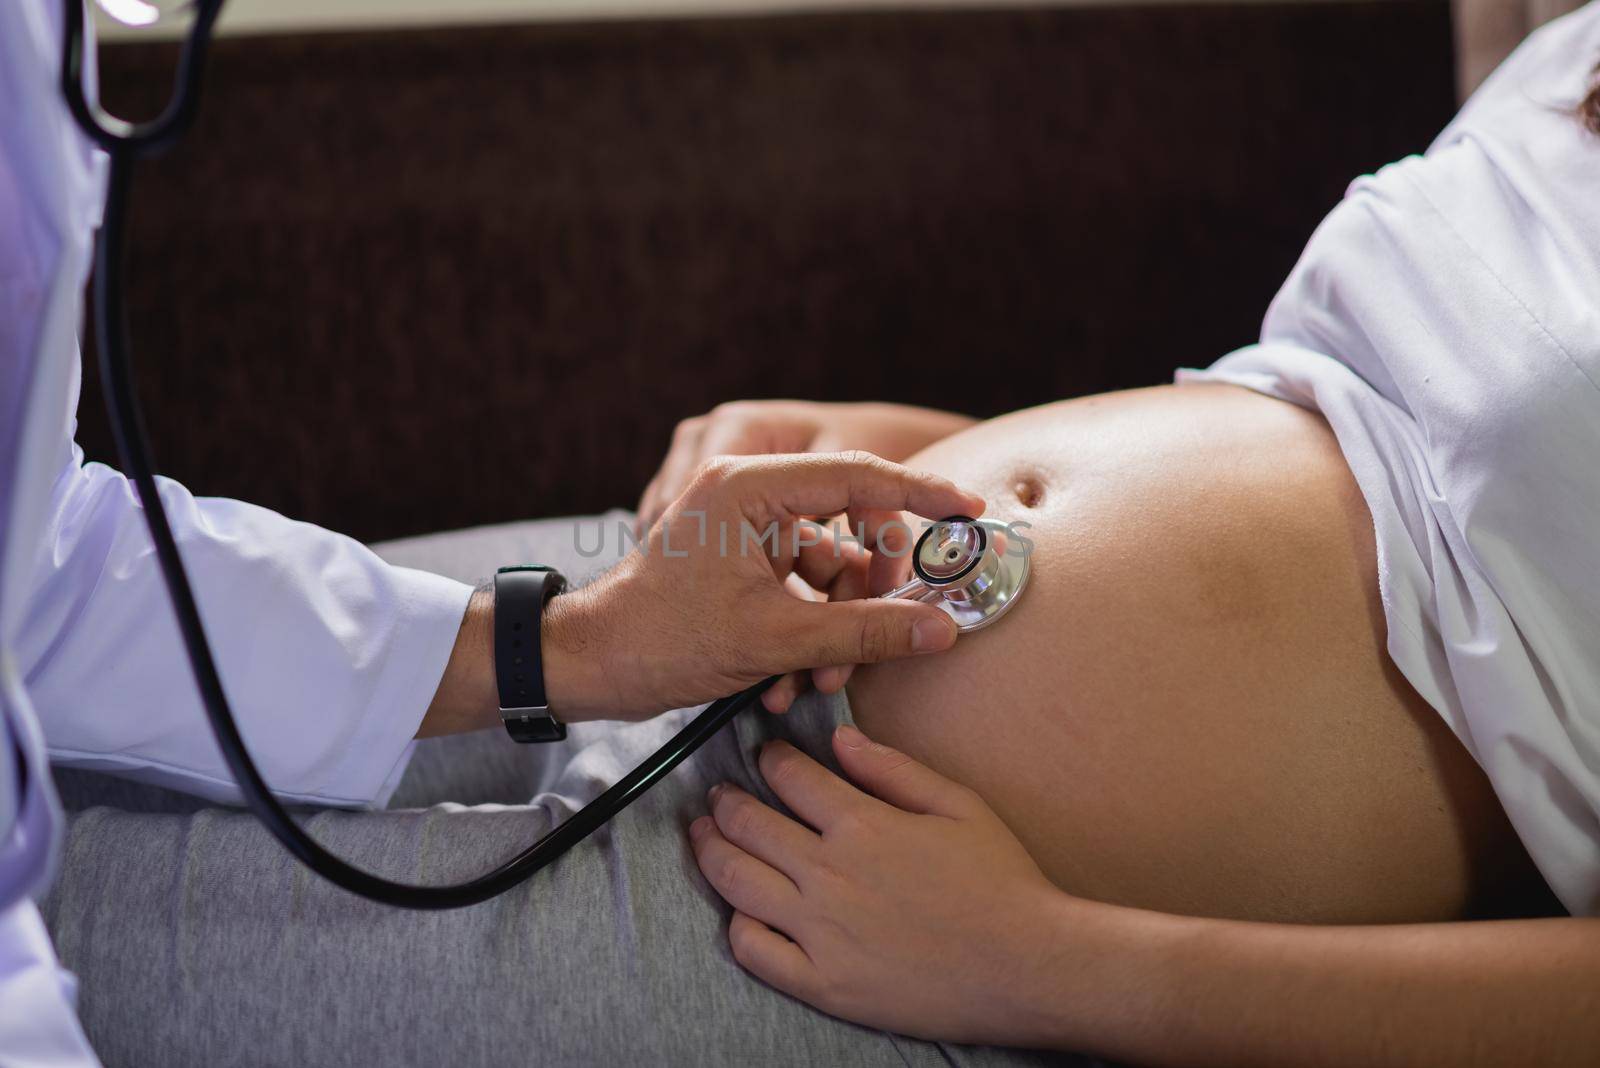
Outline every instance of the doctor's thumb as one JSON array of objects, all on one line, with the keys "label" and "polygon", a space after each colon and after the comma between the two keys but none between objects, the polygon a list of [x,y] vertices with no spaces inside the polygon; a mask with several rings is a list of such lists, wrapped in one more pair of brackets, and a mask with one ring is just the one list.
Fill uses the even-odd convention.
[{"label": "doctor's thumb", "polygon": [[947,650],[954,645],[958,633],[953,619],[935,607],[901,599],[864,599],[806,604],[796,614],[798,630],[792,637],[796,654],[804,660],[804,666],[836,664],[864,664]]}]

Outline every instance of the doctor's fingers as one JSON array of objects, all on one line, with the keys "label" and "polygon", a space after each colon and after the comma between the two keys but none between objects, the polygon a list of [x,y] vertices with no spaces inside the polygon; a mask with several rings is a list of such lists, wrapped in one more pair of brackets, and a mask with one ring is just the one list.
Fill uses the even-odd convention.
[{"label": "doctor's fingers", "polygon": [[851,536],[843,536],[832,527],[812,523],[796,524],[794,542],[797,549],[793,561],[794,572],[813,589],[828,594],[830,599],[839,600],[853,599],[849,592],[858,589],[864,592],[869,553]]},{"label": "doctor's fingers", "polygon": [[[774,714],[785,714],[799,695],[812,685],[812,672],[803,669],[785,674],[761,694],[760,701],[765,710]],[[810,586],[797,572],[790,572],[784,577],[783,585],[791,596],[806,601],[820,601],[825,599],[825,594]],[[776,565],[786,561],[774,561]]]},{"label": "doctor's fingers", "polygon": [[815,420],[786,414],[770,402],[724,403],[705,415],[683,420],[675,430],[668,454],[642,500],[637,531],[641,536],[689,486],[702,462],[716,456],[737,456],[804,451],[816,433]]},{"label": "doctor's fingers", "polygon": [[772,615],[762,623],[768,646],[783,659],[771,668],[777,672],[834,665],[871,663],[946,650],[954,644],[957,634],[954,620],[939,608],[913,600],[870,598],[810,603],[774,590]]},{"label": "doctor's fingers", "polygon": [[813,685],[812,672],[801,670],[785,674],[763,692],[760,699],[764,709],[770,713],[781,715],[787,713],[798,698],[806,689]]},{"label": "doctor's fingers", "polygon": [[890,565],[905,565],[918,536],[931,525],[933,519],[941,519],[951,515],[967,515],[976,519],[976,513],[947,513],[941,516],[922,518],[913,513],[887,509],[860,509],[847,517],[853,536],[872,552],[875,570]]},{"label": "doctor's fingers", "polygon": [[869,564],[867,578],[867,592],[872,595],[882,595],[902,585],[908,579],[911,569],[911,554],[920,531],[910,518],[896,514],[879,524],[879,534]]},{"label": "doctor's fingers", "polygon": [[743,517],[760,527],[772,522],[784,523],[801,516],[829,516],[849,512],[852,524],[877,512],[907,511],[934,519],[956,514],[978,516],[986,506],[981,496],[961,490],[945,478],[900,466],[868,453],[855,451],[823,454],[788,454],[743,458],[714,458],[703,465],[690,492],[712,507],[736,507]]},{"label": "doctor's fingers", "polygon": [[[797,573],[812,587],[825,593],[827,601],[836,602],[856,600],[867,596],[871,555],[855,541],[831,536],[827,541],[802,551],[796,565]],[[811,682],[819,692],[830,694],[836,692],[844,686],[853,671],[854,662],[817,667],[811,673]]]}]

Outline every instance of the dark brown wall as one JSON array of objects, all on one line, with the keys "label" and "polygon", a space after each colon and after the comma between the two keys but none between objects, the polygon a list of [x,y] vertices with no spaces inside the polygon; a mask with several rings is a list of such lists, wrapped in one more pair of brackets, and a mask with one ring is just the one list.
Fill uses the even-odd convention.
[{"label": "dark brown wall", "polygon": [[[1252,339],[1265,305],[1313,227],[1354,175],[1424,146],[1452,111],[1448,5],[1392,0],[1362,3],[851,14],[223,40],[214,52],[203,119],[181,150],[147,169],[135,194],[133,328],[161,467],[199,491],[242,497],[367,538],[632,503],[679,418],[742,395],[899,399],[990,414],[1067,395],[1154,382]],[[125,114],[151,110],[170,80],[170,49],[142,44],[105,50],[106,100]],[[80,432],[90,456],[110,456],[91,369]]]}]

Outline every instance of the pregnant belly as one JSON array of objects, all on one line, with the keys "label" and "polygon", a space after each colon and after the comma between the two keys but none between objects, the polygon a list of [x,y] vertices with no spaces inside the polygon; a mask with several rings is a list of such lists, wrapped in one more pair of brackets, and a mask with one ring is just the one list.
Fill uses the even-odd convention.
[{"label": "pregnant belly", "polygon": [[859,670],[850,685],[851,706],[862,729],[977,790],[996,808],[1056,883],[1071,892],[1108,901],[1206,915],[1318,922],[1374,922],[1447,918],[1508,911],[1508,902],[1541,887],[1475,762],[1387,659],[1370,517],[1330,432],[1315,414],[1231,386],[1198,386],[1091,397],[1012,414],[938,443],[909,461],[986,495],[990,518],[1030,523],[1032,573],[1025,597],[1000,624],[962,638],[950,653]]}]

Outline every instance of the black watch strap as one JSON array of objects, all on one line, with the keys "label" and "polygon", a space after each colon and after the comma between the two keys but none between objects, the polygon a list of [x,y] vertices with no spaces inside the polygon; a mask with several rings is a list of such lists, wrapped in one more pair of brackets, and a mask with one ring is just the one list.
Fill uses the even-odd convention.
[{"label": "black watch strap", "polygon": [[565,589],[565,578],[551,567],[523,565],[500,568],[495,576],[494,635],[495,669],[501,717],[511,738],[520,743],[560,741],[566,737],[567,728],[550,714],[544,682],[541,637],[543,608],[547,600]]}]

